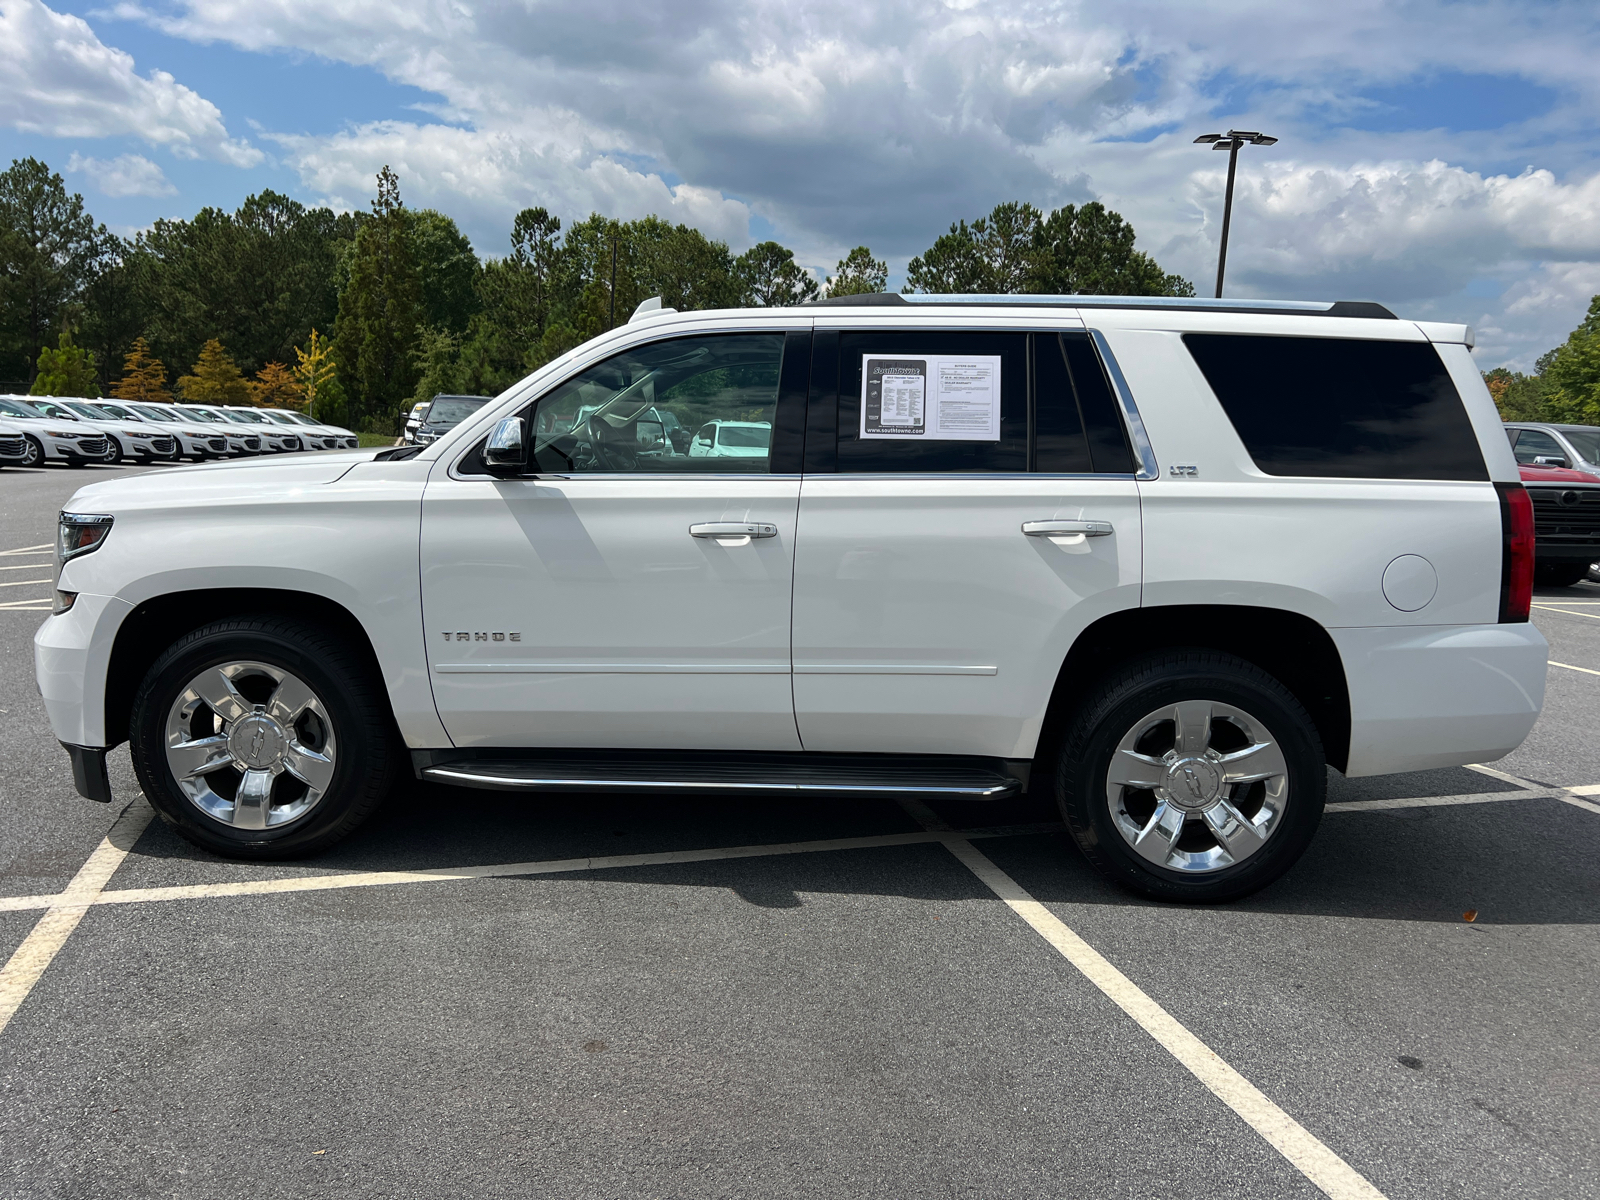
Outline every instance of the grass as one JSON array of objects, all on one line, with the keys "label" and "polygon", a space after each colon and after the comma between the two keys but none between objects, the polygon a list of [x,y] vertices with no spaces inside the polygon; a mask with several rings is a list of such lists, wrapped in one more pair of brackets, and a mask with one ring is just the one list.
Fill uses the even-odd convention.
[{"label": "grass", "polygon": [[396,435],[387,435],[365,432],[359,432],[358,437],[360,447],[365,448],[393,446],[397,440]]}]

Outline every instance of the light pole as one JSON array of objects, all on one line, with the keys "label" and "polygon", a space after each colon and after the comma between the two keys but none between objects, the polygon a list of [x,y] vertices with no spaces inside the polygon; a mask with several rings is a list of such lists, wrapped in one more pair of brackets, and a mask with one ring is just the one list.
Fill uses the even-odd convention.
[{"label": "light pole", "polygon": [[1196,138],[1195,143],[1211,143],[1216,150],[1226,149],[1230,151],[1216,286],[1216,298],[1222,298],[1228,239],[1231,216],[1237,157],[1240,148],[1245,144],[1268,146],[1275,144],[1278,139],[1258,132],[1230,130],[1227,134],[1205,134]]}]

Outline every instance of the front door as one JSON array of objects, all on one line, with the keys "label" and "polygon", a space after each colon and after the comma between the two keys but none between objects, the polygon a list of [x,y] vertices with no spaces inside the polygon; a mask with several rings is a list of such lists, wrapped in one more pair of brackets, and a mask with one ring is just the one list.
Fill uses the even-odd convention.
[{"label": "front door", "polygon": [[[502,480],[483,474],[472,453],[447,472],[445,460],[436,467],[424,496],[421,550],[423,606],[429,665],[440,717],[457,746],[798,750],[790,686],[789,639],[798,478],[772,473],[784,333],[723,334],[646,343],[589,368],[548,393],[525,414],[534,444],[534,475]],[[722,422],[741,430],[737,453],[690,454],[688,440],[671,434]]]},{"label": "front door", "polygon": [[[822,464],[810,441],[825,422],[812,419],[799,519],[793,650],[795,705],[801,737],[807,751],[951,754],[1030,758],[1064,658],[1078,634],[1096,619],[1139,604],[1141,563],[1140,503],[1131,455],[1098,359],[1086,334],[883,330],[817,334],[818,349],[837,343],[837,363],[819,361],[812,379],[837,379],[837,458]],[[835,397],[812,395],[813,407]]]}]

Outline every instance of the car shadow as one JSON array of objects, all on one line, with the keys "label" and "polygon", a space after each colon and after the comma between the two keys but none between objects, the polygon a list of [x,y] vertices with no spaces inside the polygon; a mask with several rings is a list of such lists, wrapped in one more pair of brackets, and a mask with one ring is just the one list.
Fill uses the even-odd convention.
[{"label": "car shadow", "polygon": [[[1219,908],[1232,912],[1457,923],[1471,910],[1480,924],[1600,924],[1600,817],[1554,798],[1532,796],[1479,773],[1457,768],[1370,780],[1347,780],[1331,772],[1330,801],[1339,802],[1502,792],[1509,798],[1481,803],[1328,812],[1307,854],[1286,876],[1261,892]],[[516,795],[413,783],[401,789],[381,813],[349,839],[316,858],[278,864],[233,862],[195,848],[160,822],[152,823],[116,880],[119,888],[368,871],[408,871],[504,865],[512,878],[517,864],[789,844],[920,832],[920,827],[895,801],[742,799],[717,796]],[[862,892],[928,900],[988,898],[991,894],[934,842],[645,865],[606,865],[561,875],[655,886],[727,888],[752,905],[773,909],[804,907],[806,893]],[[1163,907],[1107,882],[1086,862],[1064,831],[978,837],[974,843],[1041,901],[1069,905]],[[1000,802],[939,802],[932,807],[956,829],[1054,825],[1060,818],[1050,798],[1031,794]]]}]

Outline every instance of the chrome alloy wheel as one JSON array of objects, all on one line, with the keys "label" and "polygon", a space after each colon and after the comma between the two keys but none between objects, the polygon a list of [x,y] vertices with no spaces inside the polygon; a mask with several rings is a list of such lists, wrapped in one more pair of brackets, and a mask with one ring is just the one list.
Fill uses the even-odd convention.
[{"label": "chrome alloy wheel", "polygon": [[1289,798],[1287,763],[1282,749],[1261,722],[1241,709],[1213,701],[1193,700],[1164,706],[1136,721],[1117,745],[1106,775],[1106,796],[1113,822],[1124,840],[1144,859],[1165,869],[1194,874],[1216,871],[1239,863],[1261,848],[1279,825]]},{"label": "chrome alloy wheel", "polygon": [[279,827],[305,815],[321,801],[335,773],[336,747],[332,722],[321,699],[299,678],[280,668],[259,662],[240,661],[209,668],[190,681],[171,706],[165,728],[165,759],[180,789],[197,808],[218,821],[244,831]]}]

